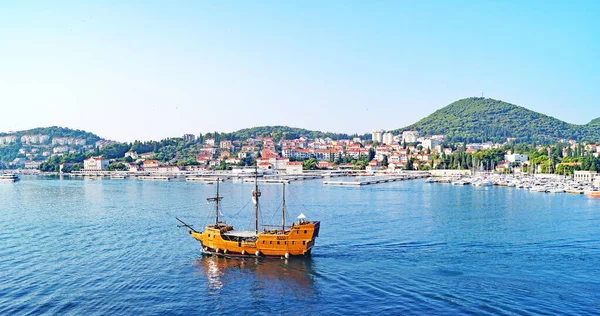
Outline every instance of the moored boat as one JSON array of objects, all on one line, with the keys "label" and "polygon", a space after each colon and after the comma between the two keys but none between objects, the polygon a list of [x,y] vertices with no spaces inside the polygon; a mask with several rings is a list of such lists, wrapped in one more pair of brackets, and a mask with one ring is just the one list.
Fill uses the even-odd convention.
[{"label": "moored boat", "polygon": [[20,180],[18,176],[19,175],[13,174],[0,174],[0,182],[8,182],[12,183],[16,182]]},{"label": "moored boat", "polygon": [[588,196],[595,197],[600,197],[600,191],[585,191],[584,194]]},{"label": "moored boat", "polygon": [[173,178],[169,176],[139,176],[138,178],[139,180],[148,181],[169,181]]},{"label": "moored boat", "polygon": [[259,199],[261,195],[257,181],[255,181],[255,189],[252,193],[252,198],[254,205],[254,221],[255,231],[239,231],[219,219],[219,205],[223,197],[219,195],[219,181],[217,181],[216,196],[206,200],[210,202],[215,202],[215,223],[206,227],[204,231],[197,231],[187,224],[177,218],[185,227],[189,228],[189,233],[192,237],[200,242],[203,253],[231,257],[249,257],[247,256],[284,258],[305,256],[309,256],[319,234],[320,226],[320,221],[308,221],[303,213],[298,216],[298,221],[286,227],[285,218],[286,209],[285,198],[285,184],[283,184],[283,197],[281,215],[282,221],[280,226],[263,226],[262,232],[259,228]]}]

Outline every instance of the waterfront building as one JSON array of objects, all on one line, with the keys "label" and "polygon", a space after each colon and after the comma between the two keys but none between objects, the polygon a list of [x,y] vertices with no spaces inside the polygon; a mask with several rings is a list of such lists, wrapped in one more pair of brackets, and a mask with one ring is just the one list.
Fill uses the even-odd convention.
[{"label": "waterfront building", "polygon": [[366,166],[366,171],[368,172],[372,172],[376,171],[380,169],[380,166],[379,161],[378,161],[374,159]]},{"label": "waterfront building", "polygon": [[325,161],[331,161],[334,159],[333,154],[331,150],[321,149],[316,149],[318,150],[314,150],[314,155],[317,160],[320,161],[324,160]]},{"label": "waterfront building", "polygon": [[271,166],[272,167],[267,169],[270,169],[284,171],[286,170],[286,166],[288,165],[290,159],[278,157],[272,157],[266,158],[262,157],[264,158],[257,158],[257,163],[259,164],[259,168],[262,162],[265,167],[267,162]]},{"label": "waterfront building", "polygon": [[108,167],[109,163],[109,160],[101,157],[91,157],[89,158],[84,160],[84,170],[87,171],[100,171],[104,170]]},{"label": "waterfront building", "polygon": [[574,171],[574,179],[579,182],[593,182],[597,179],[600,179],[600,175],[595,171]]},{"label": "waterfront building", "polygon": [[514,163],[519,164],[527,162],[529,159],[528,155],[522,154],[509,154],[505,155],[505,160],[511,163]]},{"label": "waterfront building", "polygon": [[346,150],[346,156],[352,157],[354,159],[359,159],[362,157],[368,157],[369,153],[369,150],[366,148],[352,148]]},{"label": "waterfront building", "polygon": [[133,172],[143,171],[142,170],[142,168],[135,163],[128,163],[126,166],[128,167],[128,171]]},{"label": "waterfront building", "polygon": [[272,170],[273,168],[272,164],[271,164],[268,162],[260,162],[258,163],[257,164],[257,168],[263,171],[263,172],[267,170]]},{"label": "waterfront building", "polygon": [[159,161],[157,160],[148,159],[143,162],[143,166],[144,170],[148,169],[149,168],[155,168],[159,167]]},{"label": "waterfront building", "polygon": [[288,162],[287,166],[286,167],[286,173],[289,174],[301,174],[303,171],[303,163],[301,162]]},{"label": "waterfront building", "polygon": [[322,169],[333,169],[333,165],[329,162],[325,161],[319,161],[317,164],[317,168]]},{"label": "waterfront building", "polygon": [[150,169],[150,170],[143,169],[146,171],[147,171],[155,173],[169,174],[178,173],[182,170],[177,166],[157,166],[159,167],[151,168]]},{"label": "waterfront building", "polygon": [[42,162],[43,161],[27,161],[26,163],[25,161],[24,168],[27,169],[38,169]]}]

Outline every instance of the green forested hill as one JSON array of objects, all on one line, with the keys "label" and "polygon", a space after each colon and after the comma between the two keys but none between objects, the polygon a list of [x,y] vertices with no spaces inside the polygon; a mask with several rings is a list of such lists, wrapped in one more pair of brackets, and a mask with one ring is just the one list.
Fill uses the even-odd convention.
[{"label": "green forested hill", "polygon": [[[55,137],[64,137],[81,138],[85,139],[89,143],[93,143],[101,139],[100,137],[94,134],[85,131],[61,127],[54,126],[52,127],[43,127],[27,130],[10,133],[10,135],[16,135],[19,142],[21,136],[26,135],[34,135],[39,134],[46,135],[50,136],[51,139]],[[0,137],[1,136],[9,135],[9,133],[0,133]]]},{"label": "green forested hill", "polygon": [[456,101],[413,124],[397,131],[408,130],[418,130],[423,135],[446,134],[452,141],[505,141],[507,137],[513,137],[525,142],[545,142],[563,138],[581,140],[600,140],[600,128],[595,128],[589,124],[585,125],[570,124],[555,118],[515,105],[498,100],[483,98],[468,98]]},{"label": "green forested hill", "polygon": [[589,126],[600,126],[600,118],[595,118],[597,119],[594,119],[587,124]]},{"label": "green forested hill", "polygon": [[324,138],[328,137],[335,140],[357,136],[338,133],[323,132],[285,126],[261,126],[259,127],[248,128],[224,135],[226,138],[233,139],[244,140],[249,138],[262,137],[271,137],[276,141],[282,139],[292,139],[304,136],[308,137],[312,139],[317,138]]},{"label": "green forested hill", "polygon": [[[45,157],[39,157],[43,151],[50,150],[52,146],[51,142],[53,138],[58,137],[83,138],[87,143],[93,145],[96,141],[100,140],[100,137],[92,133],[80,130],[76,130],[68,128],[59,127],[53,126],[55,127],[46,127],[8,133],[0,133],[0,136],[12,135],[16,136],[16,142],[8,144],[0,145],[0,161],[8,162],[16,158],[25,158],[25,154],[18,152],[25,147],[34,147],[38,150],[32,158],[39,159],[45,159]],[[49,139],[45,142],[40,144],[28,145],[27,146],[21,143],[21,137],[24,135],[48,135]]]}]

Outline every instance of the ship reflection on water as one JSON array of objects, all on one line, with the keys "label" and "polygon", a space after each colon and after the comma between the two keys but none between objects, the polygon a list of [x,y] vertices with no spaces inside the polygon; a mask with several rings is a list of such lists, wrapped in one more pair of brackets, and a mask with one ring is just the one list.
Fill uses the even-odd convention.
[{"label": "ship reflection on water", "polygon": [[238,290],[254,291],[258,288],[266,288],[273,289],[275,293],[298,296],[307,299],[316,295],[315,270],[312,260],[308,258],[292,260],[245,258],[228,258],[213,256],[202,256],[193,263],[198,268],[198,275],[206,277],[210,294],[219,294],[228,287],[234,287]]}]

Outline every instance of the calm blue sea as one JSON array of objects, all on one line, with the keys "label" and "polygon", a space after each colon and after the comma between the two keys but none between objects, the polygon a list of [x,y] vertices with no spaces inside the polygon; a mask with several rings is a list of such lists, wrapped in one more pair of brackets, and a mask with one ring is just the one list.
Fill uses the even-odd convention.
[{"label": "calm blue sea", "polygon": [[[145,182],[130,180],[62,180],[25,177],[17,184],[0,184],[0,315],[74,314],[78,315],[257,314],[473,314],[482,315],[517,314],[600,314],[600,200],[578,195],[538,193],[503,187],[477,188],[409,181],[355,188],[323,186],[320,181],[295,182],[288,186],[287,202],[291,222],[301,211],[310,219],[322,221],[321,232],[311,258],[306,260],[239,260],[201,256],[198,243],[177,225],[175,215],[201,228],[212,220],[212,209],[205,199],[214,194],[215,185],[179,182]],[[223,183],[221,192],[224,196],[222,216],[237,228],[250,228],[252,216],[250,198],[251,184]],[[263,185],[263,223],[279,224],[280,185]]]}]

